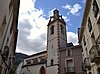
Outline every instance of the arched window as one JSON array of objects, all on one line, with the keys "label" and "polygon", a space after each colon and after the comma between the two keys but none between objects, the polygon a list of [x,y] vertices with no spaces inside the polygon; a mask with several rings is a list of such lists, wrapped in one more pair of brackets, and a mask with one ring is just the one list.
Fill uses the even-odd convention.
[{"label": "arched window", "polygon": [[54,34],[54,26],[51,26],[50,30],[51,34],[50,32],[51,35]]},{"label": "arched window", "polygon": [[64,34],[64,28],[61,24],[61,33]]},{"label": "arched window", "polygon": [[53,66],[53,64],[54,60],[52,58],[51,60],[51,66]]}]

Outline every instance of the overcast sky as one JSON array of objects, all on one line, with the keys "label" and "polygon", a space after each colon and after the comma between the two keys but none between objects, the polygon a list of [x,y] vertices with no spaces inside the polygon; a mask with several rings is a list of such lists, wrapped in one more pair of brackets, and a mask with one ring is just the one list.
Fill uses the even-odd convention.
[{"label": "overcast sky", "polygon": [[77,35],[78,27],[80,27],[81,23],[84,10],[85,0],[20,0],[20,4],[19,17],[18,28],[19,30],[18,34],[18,38],[16,52],[19,52],[30,55],[38,52],[46,50],[46,44],[47,40],[46,42],[47,34],[47,26],[49,19],[50,16],[52,16],[52,13],[54,9],[58,9],[60,13],[60,15],[62,15],[66,23],[66,27],[67,29],[66,34],[67,32],[67,38],[68,42],[73,42],[74,45],[77,45],[78,44],[78,40]]}]

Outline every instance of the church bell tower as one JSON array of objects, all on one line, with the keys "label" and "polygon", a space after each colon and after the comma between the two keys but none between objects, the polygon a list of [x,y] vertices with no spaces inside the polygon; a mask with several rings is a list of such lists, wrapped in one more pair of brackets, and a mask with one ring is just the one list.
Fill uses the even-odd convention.
[{"label": "church bell tower", "polygon": [[63,17],[59,15],[59,11],[57,9],[53,11],[53,16],[51,16],[49,22],[47,26],[48,27],[47,30],[47,71],[46,69],[47,73],[45,74],[59,74],[59,50],[62,48],[66,48],[67,43],[66,28],[66,24],[63,18],[61,18]]}]

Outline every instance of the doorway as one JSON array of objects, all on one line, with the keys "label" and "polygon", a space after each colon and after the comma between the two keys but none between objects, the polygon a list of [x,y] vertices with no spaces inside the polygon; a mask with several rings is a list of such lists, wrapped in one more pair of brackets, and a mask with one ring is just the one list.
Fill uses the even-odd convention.
[{"label": "doorway", "polygon": [[43,65],[40,69],[40,74],[46,74],[46,72],[44,67]]}]

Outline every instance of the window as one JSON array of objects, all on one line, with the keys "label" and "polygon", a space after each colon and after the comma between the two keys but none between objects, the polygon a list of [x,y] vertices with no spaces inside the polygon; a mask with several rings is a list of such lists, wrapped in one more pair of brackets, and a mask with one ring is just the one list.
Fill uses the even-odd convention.
[{"label": "window", "polygon": [[64,34],[64,28],[61,24],[61,33]]},{"label": "window", "polygon": [[83,37],[84,47],[86,45],[85,36]]},{"label": "window", "polygon": [[92,28],[92,24],[90,18],[88,20],[88,24],[89,32],[91,32]]},{"label": "window", "polygon": [[70,50],[68,50],[68,56],[70,56]]},{"label": "window", "polygon": [[40,62],[46,62],[46,57],[42,56],[44,57],[40,57]]},{"label": "window", "polygon": [[26,60],[27,65],[28,64],[31,64],[31,60]]},{"label": "window", "polygon": [[93,9],[94,17],[96,18],[98,14],[99,10],[99,8],[97,4],[96,0],[94,0],[93,5]]},{"label": "window", "polygon": [[53,66],[53,64],[54,60],[52,58],[51,60],[51,66]]},{"label": "window", "polygon": [[38,59],[36,58],[33,59],[33,64],[34,64],[38,63]]},{"label": "window", "polygon": [[74,63],[73,59],[68,59],[70,60],[66,60],[66,72],[74,72]]},{"label": "window", "polygon": [[50,31],[51,31],[51,35],[54,34],[54,26],[51,26]]},{"label": "window", "polygon": [[53,49],[53,45],[52,44],[51,49]]},{"label": "window", "polygon": [[72,50],[66,50],[66,56],[72,56]]}]

